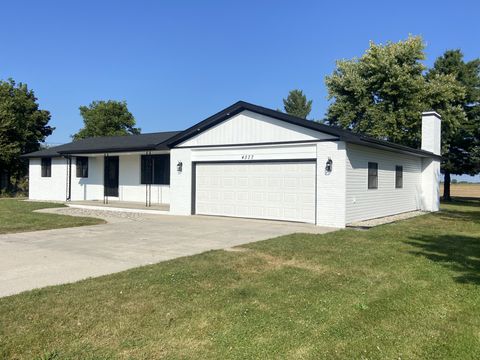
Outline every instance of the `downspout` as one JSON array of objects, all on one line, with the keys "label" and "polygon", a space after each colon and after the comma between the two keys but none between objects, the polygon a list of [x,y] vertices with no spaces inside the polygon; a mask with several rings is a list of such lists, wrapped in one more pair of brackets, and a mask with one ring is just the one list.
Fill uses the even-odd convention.
[{"label": "downspout", "polygon": [[108,153],[105,153],[104,156],[104,198],[103,202],[104,204],[108,204],[107,185],[106,181],[108,177],[109,171]]},{"label": "downspout", "polygon": [[67,164],[67,173],[66,196],[66,201],[71,201],[71,175],[72,161],[71,156],[66,156]]},{"label": "downspout", "polygon": [[151,185],[153,177],[153,163],[151,157],[151,151],[146,151],[145,155],[146,157],[146,162],[145,166],[147,169],[150,165],[151,170],[151,174],[150,179],[145,179],[145,187],[146,193],[145,204],[146,208],[151,206]]}]

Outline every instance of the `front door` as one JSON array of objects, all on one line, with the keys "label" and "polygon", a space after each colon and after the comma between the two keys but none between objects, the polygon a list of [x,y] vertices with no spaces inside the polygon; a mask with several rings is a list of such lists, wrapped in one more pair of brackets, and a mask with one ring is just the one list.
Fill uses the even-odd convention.
[{"label": "front door", "polygon": [[119,156],[109,156],[104,158],[104,196],[118,197],[119,195],[118,186],[119,188]]}]

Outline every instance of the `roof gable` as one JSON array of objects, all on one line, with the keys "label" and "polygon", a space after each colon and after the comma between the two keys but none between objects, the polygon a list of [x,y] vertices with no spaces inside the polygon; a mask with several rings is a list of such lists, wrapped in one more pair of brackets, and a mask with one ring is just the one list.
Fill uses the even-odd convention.
[{"label": "roof gable", "polygon": [[175,146],[180,147],[189,147],[212,146],[253,144],[272,143],[279,143],[297,141],[333,140],[338,138],[337,137],[304,127],[278,120],[278,119],[248,110],[244,110],[231,116],[207,129],[196,134]]},{"label": "roof gable", "polygon": [[420,149],[416,149],[367,136],[336,127],[327,125],[313,121],[304,119],[289,115],[285,113],[266,108],[243,101],[240,101],[196,124],[175,136],[172,137],[167,143],[169,147],[175,147],[185,143],[189,139],[196,137],[200,134],[230,118],[246,110],[294,125],[332,136],[342,141],[387,150],[403,153],[416,155],[422,157],[429,157],[441,159],[441,156]]}]

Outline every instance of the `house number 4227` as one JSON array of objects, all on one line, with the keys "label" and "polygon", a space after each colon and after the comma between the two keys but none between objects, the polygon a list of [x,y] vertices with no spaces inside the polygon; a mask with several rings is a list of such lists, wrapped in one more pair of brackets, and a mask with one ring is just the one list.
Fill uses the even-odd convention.
[{"label": "house number 4227", "polygon": [[249,160],[253,159],[254,155],[250,155],[252,154],[248,155],[242,155],[241,158],[243,160]]}]

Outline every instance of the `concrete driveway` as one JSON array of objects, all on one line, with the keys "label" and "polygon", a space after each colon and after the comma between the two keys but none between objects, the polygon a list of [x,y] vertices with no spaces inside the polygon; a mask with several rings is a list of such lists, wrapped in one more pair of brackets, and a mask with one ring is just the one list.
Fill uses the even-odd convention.
[{"label": "concrete driveway", "polygon": [[213,249],[221,249],[292,233],[298,232],[315,233],[324,233],[335,229],[318,227],[307,224],[231,218],[195,216],[186,217],[165,215],[155,215],[119,213],[68,208],[41,210],[63,214],[101,217],[107,220],[108,224],[72,228],[0,235],[0,296],[5,296],[40,287],[77,281],[89,277],[93,277],[117,272],[131,268],[198,253]]}]

